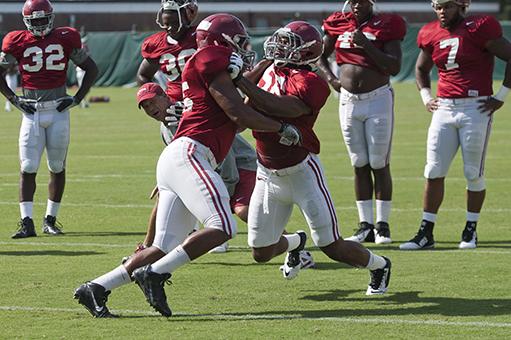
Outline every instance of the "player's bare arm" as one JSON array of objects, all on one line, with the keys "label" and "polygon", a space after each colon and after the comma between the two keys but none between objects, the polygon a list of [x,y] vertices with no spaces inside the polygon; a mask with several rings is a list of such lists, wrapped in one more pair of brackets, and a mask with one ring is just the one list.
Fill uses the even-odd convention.
[{"label": "player's bare arm", "polygon": [[268,59],[264,59],[260,61],[259,61],[253,69],[244,73],[243,72],[243,77],[249,80],[254,83],[257,83],[262,76],[264,72],[273,62],[273,61]]},{"label": "player's bare arm", "polygon": [[336,37],[327,34],[323,37],[324,51],[317,64],[320,70],[324,75],[329,84],[338,92],[340,91],[341,87],[341,82],[337,77],[332,71],[329,66],[328,57],[333,53],[335,49],[335,45]]},{"label": "player's bare arm", "polygon": [[152,82],[154,76],[161,66],[156,62],[147,59],[143,59],[141,63],[137,72],[137,82],[140,86],[146,83]]},{"label": "player's bare arm", "polygon": [[209,91],[217,103],[231,120],[240,126],[260,131],[277,132],[281,129],[282,124],[280,122],[264,116],[250,107],[244,104],[233,83],[230,76],[227,71],[219,74],[211,84],[210,83]]},{"label": "player's bare arm", "polygon": [[76,100],[79,102],[83,99],[93,85],[98,73],[98,68],[95,62],[89,57],[83,63],[77,66],[85,71],[85,75],[81,86],[75,96]]},{"label": "player's bare arm", "polygon": [[496,94],[481,102],[481,106],[479,108],[491,115],[497,110],[501,108],[504,104],[505,99],[511,90],[511,43],[503,37],[497,39],[488,41],[485,47],[487,50],[500,59],[506,62],[506,67],[504,80],[501,89]]},{"label": "player's bare arm", "polygon": [[423,50],[421,50],[417,59],[415,70],[415,74],[417,87],[420,92],[422,100],[428,111],[431,112],[435,111],[438,107],[437,99],[432,97],[431,90],[431,84],[430,73],[434,65],[433,59],[429,53]]},{"label": "player's bare arm", "polygon": [[400,70],[402,54],[399,40],[395,40],[389,41],[384,44],[383,50],[378,49],[363,33],[361,30],[356,30],[353,34],[353,43],[363,48],[366,53],[375,63],[384,74],[394,76],[398,74]]}]

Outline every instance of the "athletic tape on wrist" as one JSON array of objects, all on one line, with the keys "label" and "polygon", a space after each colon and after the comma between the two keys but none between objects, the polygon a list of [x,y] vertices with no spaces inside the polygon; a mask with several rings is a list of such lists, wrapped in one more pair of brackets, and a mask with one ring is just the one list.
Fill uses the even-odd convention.
[{"label": "athletic tape on wrist", "polygon": [[507,86],[502,86],[498,92],[498,93],[493,96],[496,99],[502,102],[504,102],[506,97],[509,93],[511,90],[511,89],[506,87]]},{"label": "athletic tape on wrist", "polygon": [[433,98],[431,94],[431,89],[429,88],[422,88],[420,91],[420,95],[422,99],[424,105],[427,105]]}]

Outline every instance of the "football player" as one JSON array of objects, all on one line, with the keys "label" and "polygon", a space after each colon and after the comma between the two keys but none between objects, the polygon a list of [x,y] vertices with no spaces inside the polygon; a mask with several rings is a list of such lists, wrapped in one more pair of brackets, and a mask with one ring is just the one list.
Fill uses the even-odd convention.
[{"label": "football player", "polygon": [[[236,222],[229,210],[229,194],[220,176],[214,170],[218,164],[224,160],[240,127],[279,133],[283,140],[292,144],[300,143],[300,135],[296,127],[265,116],[244,104],[227,71],[233,52],[242,55],[247,67],[251,65],[254,55],[247,50],[249,37],[243,24],[239,19],[229,14],[216,14],[208,17],[199,24],[196,31],[198,50],[187,62],[182,74],[184,102],[185,108],[173,141],[163,150],[157,165],[157,181],[159,193],[158,213],[156,223],[156,236],[151,248],[156,248],[164,257],[152,264],[133,271],[133,278],[142,290],[148,302],[164,316],[171,316],[172,312],[167,303],[164,284],[178,268],[203,255],[213,248],[225,242],[236,234]],[[131,282],[129,268],[121,266],[95,280],[79,287],[74,296],[96,317],[112,316],[105,305],[110,290]],[[185,238],[193,229],[197,220],[205,227]]]},{"label": "football player", "polygon": [[[391,243],[391,238],[388,220],[391,211],[392,183],[390,168],[390,158],[394,120],[393,103],[393,91],[389,83],[390,77],[399,73],[401,64],[401,49],[400,44],[406,33],[405,21],[399,15],[373,12],[373,0],[346,0],[345,5],[350,4],[351,13],[334,12],[323,23],[325,49],[318,64],[326,79],[340,95],[339,115],[342,134],[354,169],[356,203],[359,215],[359,227],[355,234],[347,239],[356,242],[373,241],[378,244]],[[335,75],[329,66],[328,57],[335,51],[335,62],[339,65],[339,73]],[[376,226],[373,213],[373,192],[375,197],[376,213]]]},{"label": "football player", "polygon": [[[0,61],[0,69],[17,62],[21,75],[23,96],[18,96],[8,88],[4,79],[0,77],[0,92],[16,107],[24,114],[20,130],[19,149],[21,170],[20,189],[20,202],[21,220],[18,225],[19,229],[11,238],[22,238],[36,236],[34,224],[32,217],[34,195],[36,187],[36,175],[40,162],[42,153],[45,148],[47,152],[48,168],[50,172],[48,203],[43,223],[43,232],[50,235],[60,235],[62,231],[55,222],[64,191],[66,158],[69,142],[69,110],[80,103],[92,86],[98,71],[95,63],[82,48],[80,35],[75,29],[68,27],[53,28],[54,15],[51,3],[47,0],[28,0],[24,3],[22,14],[27,30],[14,31],[7,34],[3,40]],[[67,96],[66,91],[66,74],[70,60],[86,71],[82,85],[74,96]]]},{"label": "football player", "polygon": [[313,66],[322,55],[323,45],[320,32],[306,21],[295,21],[277,30],[265,43],[266,68],[256,85],[241,75],[231,73],[235,84],[249,97],[249,104],[257,110],[298,127],[301,136],[300,143],[282,143],[282,138],[274,132],[254,131],[258,161],[257,178],[249,209],[248,226],[248,242],[253,251],[253,258],[258,262],[266,262],[274,257],[287,251],[285,262],[281,269],[285,279],[294,279],[301,267],[299,252],[304,248],[307,238],[305,232],[299,231],[292,235],[280,236],[291,215],[294,204],[298,205],[311,231],[313,242],[331,259],[354,266],[368,268],[371,272],[371,281],[366,291],[366,295],[385,294],[389,283],[391,264],[389,259],[374,254],[356,242],[344,241],[340,236],[335,208],[327,186],[319,158],[320,142],[313,130],[314,124],[330,93],[328,83],[313,72]]},{"label": "football player", "polygon": [[[428,133],[427,148],[427,162],[424,172],[426,180],[424,195],[422,222],[416,236],[409,241],[400,245],[400,249],[407,250],[429,249],[434,247],[433,229],[444,194],[444,181],[451,163],[458,149],[462,150],[464,175],[467,182],[466,190],[467,203],[466,224],[461,236],[460,249],[477,248],[477,236],[476,227],[485,196],[484,164],[494,112],[502,107],[511,87],[511,44],[503,35],[501,26],[495,18],[487,15],[466,15],[470,0],[433,0],[432,5],[438,19],[423,26],[418,34],[417,43],[421,50],[417,60],[415,69],[417,86],[427,111],[433,113]],[[495,56],[507,63],[503,85],[497,93],[493,95],[492,84],[492,77]],[[432,97],[430,73],[433,67],[437,66],[439,79],[436,98]]]}]

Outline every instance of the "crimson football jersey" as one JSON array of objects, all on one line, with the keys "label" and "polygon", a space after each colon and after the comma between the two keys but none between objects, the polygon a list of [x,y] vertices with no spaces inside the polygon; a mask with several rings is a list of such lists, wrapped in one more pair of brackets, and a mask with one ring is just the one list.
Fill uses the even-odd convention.
[{"label": "crimson football jersey", "polygon": [[185,136],[198,141],[209,148],[213,153],[217,162],[220,163],[225,157],[230,149],[238,127],[224,112],[216,102],[209,91],[209,86],[220,72],[226,72],[229,63],[232,50],[222,46],[208,46],[199,50],[188,60],[182,74],[183,82],[183,92],[185,108],[177,130],[174,139]]},{"label": "crimson football jersey", "polygon": [[367,39],[371,41],[378,49],[383,50],[383,47],[386,42],[396,40],[402,40],[406,33],[406,23],[400,15],[383,13],[374,14],[368,21],[358,25],[353,13],[335,12],[324,21],[322,28],[326,34],[337,38],[335,43],[336,59],[337,64],[352,64],[375,70],[380,71],[376,64],[365,52],[363,48],[355,46],[352,41],[353,33],[357,28],[363,32]]},{"label": "crimson football jersey", "polygon": [[75,29],[68,27],[62,27],[53,29],[46,37],[36,37],[27,30],[10,32],[5,37],[2,43],[2,51],[13,56],[18,61],[18,66],[22,81],[22,87],[31,90],[43,90],[57,88],[65,85],[69,59],[73,50],[80,49],[82,45],[80,35]]},{"label": "crimson football jersey", "polygon": [[166,75],[168,80],[167,85],[167,94],[173,101],[180,101],[183,99],[181,85],[181,75],[187,60],[195,53],[197,46],[195,36],[195,27],[191,27],[180,41],[176,41],[168,36],[165,31],[154,34],[145,39],[141,47],[141,51],[143,58],[150,60],[160,65],[160,70]]},{"label": "crimson football jersey", "polygon": [[492,76],[494,64],[494,56],[484,48],[488,41],[502,37],[502,29],[498,21],[491,16],[479,15],[466,17],[457,26],[450,30],[441,27],[438,20],[427,24],[420,30],[417,39],[418,46],[432,56],[433,61],[438,69],[439,76],[437,96],[444,98],[458,98],[484,96],[492,95]]},{"label": "crimson football jersey", "polygon": [[270,65],[265,71],[258,84],[260,88],[268,92],[278,95],[290,95],[298,97],[312,110],[312,114],[302,116],[294,118],[279,118],[284,122],[290,123],[298,128],[302,135],[302,145],[287,146],[279,143],[280,137],[278,133],[253,131],[253,135],[256,140],[256,147],[259,161],[267,168],[274,169],[280,169],[292,166],[301,162],[310,153],[319,154],[320,150],[320,142],[313,130],[314,124],[318,116],[320,110],[325,104],[330,92],[327,82],[316,74],[306,69],[280,68]]}]

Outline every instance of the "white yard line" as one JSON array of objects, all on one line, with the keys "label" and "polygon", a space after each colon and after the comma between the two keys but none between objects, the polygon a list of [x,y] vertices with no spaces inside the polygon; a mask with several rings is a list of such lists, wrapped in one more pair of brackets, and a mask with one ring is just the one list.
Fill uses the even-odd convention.
[{"label": "white yard line", "polygon": [[[233,314],[203,314],[177,313],[173,316],[175,317],[206,319],[211,321],[224,320],[295,320],[318,321],[331,321],[345,323],[372,324],[390,324],[413,325],[419,326],[424,325],[465,327],[486,328],[511,328],[511,323],[503,322],[453,321],[431,320],[417,320],[397,319],[391,318],[387,319],[383,318],[361,318],[339,317],[310,317],[299,315],[261,314],[245,314],[241,315]],[[61,308],[39,307],[17,306],[0,306],[0,311],[4,311],[8,312],[15,311],[37,312],[76,313],[88,313],[82,308]],[[150,316],[159,316],[157,313],[144,310],[111,310],[115,314],[138,314]]]}]

